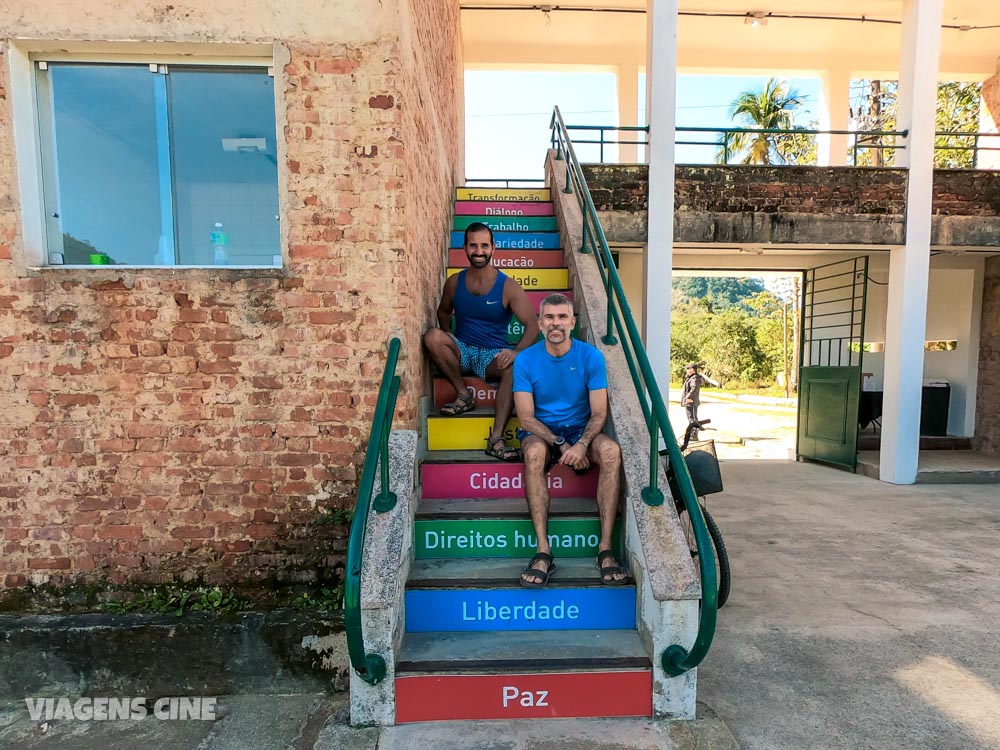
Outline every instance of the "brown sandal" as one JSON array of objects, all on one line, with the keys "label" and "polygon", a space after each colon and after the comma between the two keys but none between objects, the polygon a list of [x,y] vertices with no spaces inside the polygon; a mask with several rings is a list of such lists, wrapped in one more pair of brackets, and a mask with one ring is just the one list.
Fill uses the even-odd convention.
[{"label": "brown sandal", "polygon": [[474,407],[474,397],[467,392],[465,397],[458,395],[455,400],[444,405],[440,410],[440,414],[444,416],[455,416],[460,415],[472,410]]},{"label": "brown sandal", "polygon": [[509,462],[521,460],[520,452],[516,449],[508,446],[501,435],[491,439],[487,439],[488,446],[486,450],[486,454],[499,460]]}]

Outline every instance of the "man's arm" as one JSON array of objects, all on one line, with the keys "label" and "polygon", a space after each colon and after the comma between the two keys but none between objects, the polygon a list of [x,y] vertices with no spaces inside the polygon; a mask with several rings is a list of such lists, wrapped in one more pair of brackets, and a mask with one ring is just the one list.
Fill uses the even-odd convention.
[{"label": "man's arm", "polygon": [[514,314],[524,327],[523,333],[518,343],[514,348],[514,352],[519,352],[535,343],[538,337],[539,329],[537,315],[532,306],[530,300],[518,282],[512,278],[507,279],[504,290],[505,296],[509,295],[508,304]]},{"label": "man's arm", "polygon": [[455,291],[459,274],[455,274],[447,279],[444,285],[441,299],[437,311],[437,316],[439,327],[448,334],[452,329],[453,305]]},{"label": "man's arm", "polygon": [[557,437],[544,424],[535,418],[533,393],[525,391],[516,391],[513,393],[515,409],[521,428],[537,436],[552,446]]},{"label": "man's arm", "polygon": [[711,385],[715,387],[721,387],[719,383],[705,375],[701,374],[700,376],[705,383]]}]

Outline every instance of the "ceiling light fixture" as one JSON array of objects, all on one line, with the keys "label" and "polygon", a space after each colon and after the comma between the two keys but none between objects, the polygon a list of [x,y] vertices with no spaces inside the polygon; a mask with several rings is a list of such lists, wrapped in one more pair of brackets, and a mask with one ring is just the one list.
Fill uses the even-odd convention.
[{"label": "ceiling light fixture", "polygon": [[767,18],[768,14],[762,11],[757,11],[753,12],[748,12],[744,19],[744,23],[753,27],[766,26],[767,24]]}]

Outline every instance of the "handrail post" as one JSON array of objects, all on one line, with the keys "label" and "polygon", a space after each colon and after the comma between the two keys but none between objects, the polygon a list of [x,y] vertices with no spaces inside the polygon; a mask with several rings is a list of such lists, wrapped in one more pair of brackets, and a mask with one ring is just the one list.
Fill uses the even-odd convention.
[{"label": "handrail post", "polygon": [[640,493],[642,499],[647,505],[654,506],[662,505],[664,501],[664,494],[658,487],[658,476],[659,460],[658,441],[659,431],[655,411],[651,414],[650,427],[650,478],[649,485],[643,488]]},{"label": "handrail post", "polygon": [[[397,502],[397,495],[390,488],[388,443],[391,425],[391,420],[387,420],[383,427],[380,439],[379,458],[381,473],[381,492],[374,500],[373,507],[377,512],[386,512],[394,508]],[[394,376],[390,388],[388,414],[393,414],[400,381],[400,376]]]},{"label": "handrail post", "polygon": [[565,187],[562,192],[565,194],[573,194],[572,181],[572,170],[573,166],[570,160],[568,158],[566,161],[566,183]]},{"label": "handrail post", "polygon": [[604,165],[604,155],[605,133],[605,128],[602,126],[599,131],[600,135],[600,163]]},{"label": "handrail post", "polygon": [[583,225],[583,236],[582,243],[580,249],[581,254],[589,254],[590,250],[588,246],[589,239],[589,224],[584,216]]},{"label": "handrail post", "polygon": [[[613,326],[614,300],[612,292],[612,285],[613,261],[609,253],[605,260],[608,267],[605,277],[605,281],[607,308],[606,332],[601,341],[606,345],[613,346],[617,344],[618,340],[614,335]],[[603,254],[604,248],[599,251]]]}]

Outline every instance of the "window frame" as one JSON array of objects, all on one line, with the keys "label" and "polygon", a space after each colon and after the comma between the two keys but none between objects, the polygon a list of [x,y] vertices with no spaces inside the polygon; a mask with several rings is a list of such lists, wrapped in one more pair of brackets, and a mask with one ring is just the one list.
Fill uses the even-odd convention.
[{"label": "window frame", "polygon": [[[8,47],[14,139],[14,164],[20,199],[23,247],[14,257],[16,274],[20,276],[63,270],[95,270],[190,271],[207,270],[215,273],[248,270],[281,274],[287,263],[285,217],[286,199],[285,143],[281,136],[284,116],[283,87],[275,61],[279,45],[249,44],[96,43],[78,42],[57,43],[49,41],[12,40]],[[113,266],[49,264],[48,229],[45,208],[43,161],[42,107],[37,97],[36,72],[40,62],[53,63],[143,65],[151,69],[172,65],[187,68],[253,68],[266,70],[274,87],[278,209],[280,265],[197,265],[117,264]]]}]

